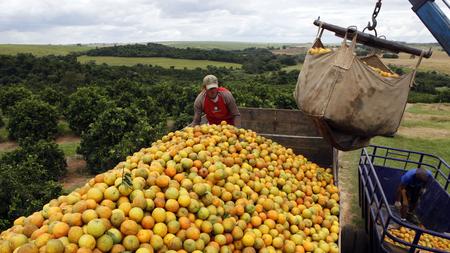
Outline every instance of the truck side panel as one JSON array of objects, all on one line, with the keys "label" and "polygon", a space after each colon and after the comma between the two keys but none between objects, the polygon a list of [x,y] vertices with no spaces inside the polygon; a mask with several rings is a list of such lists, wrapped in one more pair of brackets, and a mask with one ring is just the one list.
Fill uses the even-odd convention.
[{"label": "truck side panel", "polygon": [[257,108],[239,108],[241,114],[242,128],[251,129],[261,135],[271,139],[286,147],[292,148],[295,153],[303,155],[313,162],[326,167],[337,167],[336,151],[334,153],[332,146],[323,139],[317,130],[312,120],[298,110],[269,109]]}]

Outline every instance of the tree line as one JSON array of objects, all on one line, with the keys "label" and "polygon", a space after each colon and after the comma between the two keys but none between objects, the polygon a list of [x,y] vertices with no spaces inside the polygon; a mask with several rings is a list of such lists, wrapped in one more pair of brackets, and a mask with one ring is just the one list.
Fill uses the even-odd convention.
[{"label": "tree line", "polygon": [[105,56],[128,57],[164,57],[180,59],[205,60],[239,63],[243,65],[243,69],[248,73],[262,73],[266,71],[277,71],[286,66],[292,66],[304,61],[304,57],[285,55],[274,55],[270,50],[263,48],[249,48],[242,50],[231,50],[211,49],[211,50],[192,48],[177,48],[155,43],[146,43],[148,44],[117,45],[109,47],[103,47],[92,49],[85,53],[90,56]]}]

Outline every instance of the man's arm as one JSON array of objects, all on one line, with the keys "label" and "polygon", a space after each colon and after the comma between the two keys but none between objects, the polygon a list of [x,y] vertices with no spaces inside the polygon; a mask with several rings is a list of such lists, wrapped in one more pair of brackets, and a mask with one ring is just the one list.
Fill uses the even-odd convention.
[{"label": "man's arm", "polygon": [[408,209],[409,209],[409,204],[406,191],[406,188],[402,187],[401,188],[401,206],[400,213],[402,218],[406,218]]},{"label": "man's arm", "polygon": [[201,122],[201,114],[196,112],[194,112],[194,115],[192,123],[191,122],[190,126],[195,126],[200,124]]},{"label": "man's arm", "polygon": [[200,125],[201,121],[201,116],[203,111],[202,100],[202,96],[199,94],[196,99],[194,103],[194,115],[193,120],[191,124],[191,126]]},{"label": "man's arm", "polygon": [[404,206],[408,206],[409,203],[408,202],[407,193],[406,188],[402,187],[401,189],[402,205]]}]

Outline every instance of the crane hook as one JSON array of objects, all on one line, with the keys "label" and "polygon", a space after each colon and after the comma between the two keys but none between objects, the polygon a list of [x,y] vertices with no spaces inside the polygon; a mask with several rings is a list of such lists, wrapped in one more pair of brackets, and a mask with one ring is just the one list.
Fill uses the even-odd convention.
[{"label": "crane hook", "polygon": [[370,32],[371,31],[373,30],[375,32],[375,36],[377,36],[376,25],[377,27],[377,21],[376,19],[380,11],[382,3],[381,0],[378,0],[378,1],[375,6],[372,16],[372,23],[369,21],[367,26],[363,29],[363,33],[367,28]]}]

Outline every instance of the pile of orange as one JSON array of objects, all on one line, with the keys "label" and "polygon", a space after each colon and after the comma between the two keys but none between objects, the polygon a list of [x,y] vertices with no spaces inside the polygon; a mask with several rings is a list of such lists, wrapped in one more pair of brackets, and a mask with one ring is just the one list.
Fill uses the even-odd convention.
[{"label": "pile of orange", "polygon": [[230,124],[196,126],[167,134],[148,148],[143,148],[112,169],[96,176],[85,185],[64,196],[52,200],[39,211],[27,217],[21,217],[14,221],[14,226],[0,234],[0,252],[32,253],[37,252],[46,253],[136,252],[140,253],[161,252],[338,252],[339,216],[339,194],[330,169],[321,168],[300,155],[295,155],[292,150],[284,147],[249,130],[235,128]]},{"label": "pile of orange", "polygon": [[[438,249],[446,251],[450,251],[450,241],[444,238],[433,236],[429,234],[422,234],[419,240],[419,245],[434,249]],[[394,236],[400,239],[409,243],[413,242],[415,235],[415,231],[411,229],[405,227],[401,227],[397,229],[391,228],[387,230]],[[407,245],[397,242],[386,236],[385,241],[395,245],[399,247],[409,249]],[[428,251],[421,250],[421,252],[426,252]]]}]

